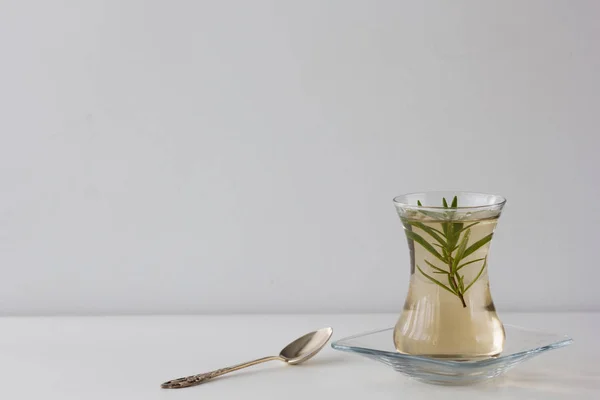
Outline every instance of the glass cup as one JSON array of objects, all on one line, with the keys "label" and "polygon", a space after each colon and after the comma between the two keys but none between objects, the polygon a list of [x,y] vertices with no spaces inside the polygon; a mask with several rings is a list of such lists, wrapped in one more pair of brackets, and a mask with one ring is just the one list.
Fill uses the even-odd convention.
[{"label": "glass cup", "polygon": [[501,353],[505,340],[504,326],[497,315],[491,294],[488,273],[488,254],[494,231],[506,200],[500,196],[480,193],[458,192],[428,192],[402,195],[394,198],[394,203],[403,225],[410,252],[410,283],[403,310],[394,328],[394,341],[396,349],[401,353],[459,360],[469,360],[490,357]]}]

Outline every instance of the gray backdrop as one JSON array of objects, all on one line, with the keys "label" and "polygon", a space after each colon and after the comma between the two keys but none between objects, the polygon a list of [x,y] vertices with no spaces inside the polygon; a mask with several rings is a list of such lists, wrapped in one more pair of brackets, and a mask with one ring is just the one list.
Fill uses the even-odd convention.
[{"label": "gray backdrop", "polygon": [[115,313],[400,311],[409,281],[408,250],[391,198],[404,192],[454,189],[498,193],[509,199],[489,255],[492,292],[499,310],[590,310],[600,308],[598,255],[600,213],[599,162],[600,84],[600,1],[265,1],[0,1],[0,269],[0,314]]}]

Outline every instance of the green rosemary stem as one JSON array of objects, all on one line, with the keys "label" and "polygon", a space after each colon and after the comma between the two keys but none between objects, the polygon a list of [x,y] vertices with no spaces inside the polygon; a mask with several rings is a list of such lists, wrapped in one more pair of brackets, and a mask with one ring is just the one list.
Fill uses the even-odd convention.
[{"label": "green rosemary stem", "polygon": [[450,273],[449,274],[450,278],[453,282],[453,286],[456,287],[457,296],[458,296],[463,306],[463,309],[467,307],[463,294],[460,290],[460,286],[458,284],[452,271],[453,260],[452,257],[448,257],[448,265]]},{"label": "green rosemary stem", "polygon": [[[463,308],[466,308],[467,306],[463,295],[459,290],[458,295],[458,296],[463,306]],[[453,280],[455,285],[458,287],[457,283],[454,276],[453,275],[452,280]]]}]

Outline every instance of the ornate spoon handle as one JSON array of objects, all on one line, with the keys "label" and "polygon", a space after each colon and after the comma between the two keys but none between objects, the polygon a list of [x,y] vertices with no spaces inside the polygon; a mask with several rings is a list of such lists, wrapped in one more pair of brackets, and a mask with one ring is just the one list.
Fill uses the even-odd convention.
[{"label": "ornate spoon handle", "polygon": [[283,359],[278,356],[272,356],[270,357],[266,357],[224,368],[215,370],[209,372],[171,380],[163,383],[160,387],[167,389],[176,389],[189,387],[199,385],[219,376],[244,368],[272,360],[278,360],[283,361]]}]

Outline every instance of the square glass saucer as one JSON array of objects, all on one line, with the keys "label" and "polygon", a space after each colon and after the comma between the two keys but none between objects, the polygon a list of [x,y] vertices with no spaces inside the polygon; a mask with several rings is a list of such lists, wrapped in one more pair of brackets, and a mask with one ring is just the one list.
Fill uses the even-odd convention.
[{"label": "square glass saucer", "polygon": [[566,346],[574,341],[567,336],[541,332],[505,324],[506,339],[504,349],[500,355],[481,360],[469,361],[453,361],[422,356],[402,354],[396,351],[393,340],[393,328],[368,332],[334,341],[331,346],[337,350],[358,354],[383,363],[404,374],[414,379],[428,383],[444,385],[465,385],[472,384],[497,377],[516,365],[544,352]]}]

